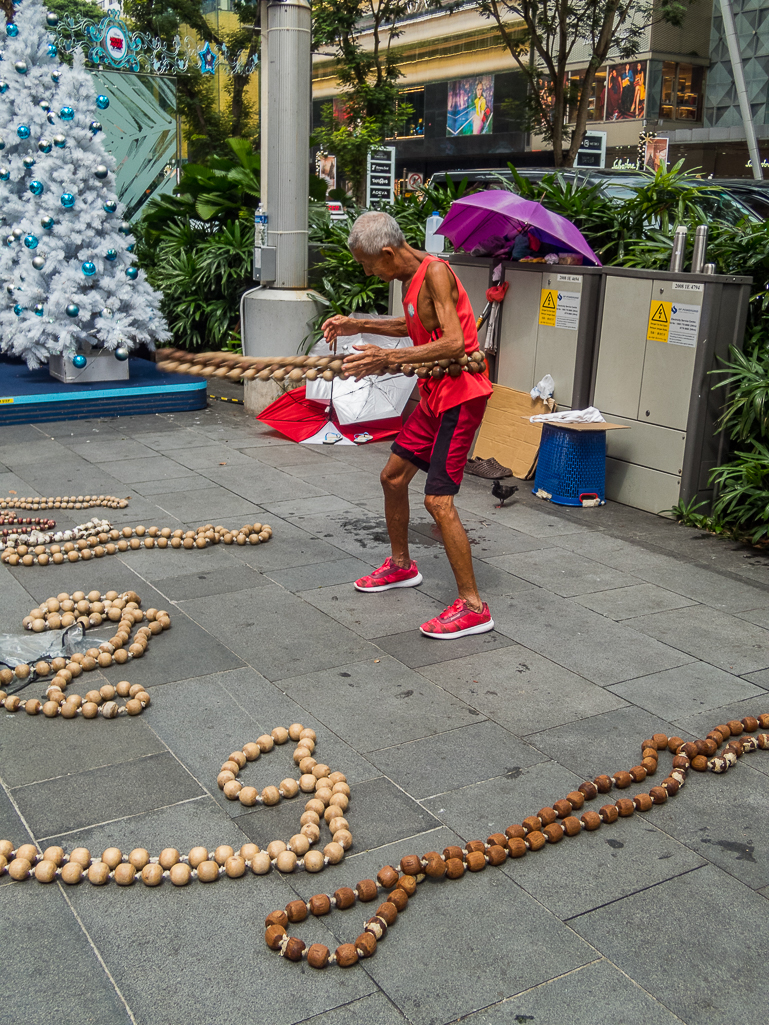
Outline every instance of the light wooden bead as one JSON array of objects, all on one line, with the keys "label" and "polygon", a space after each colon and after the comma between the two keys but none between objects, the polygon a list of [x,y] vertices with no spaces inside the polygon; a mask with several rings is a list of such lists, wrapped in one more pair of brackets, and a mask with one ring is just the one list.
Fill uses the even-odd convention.
[{"label": "light wooden bead", "polygon": [[254,856],[260,852],[258,845],[248,842],[250,843],[243,844],[237,854],[247,862],[250,862]]},{"label": "light wooden bead", "polygon": [[246,786],[241,789],[237,795],[238,799],[242,805],[249,807],[253,806],[257,803],[258,793],[256,788],[250,786]]},{"label": "light wooden bead", "polygon": [[171,868],[169,872],[169,878],[173,885],[178,886],[185,886],[191,881],[192,873],[190,866],[182,863],[178,863]]},{"label": "light wooden bead", "polygon": [[44,850],[42,858],[53,863],[57,866],[61,866],[65,858],[64,850],[59,846],[50,846]]},{"label": "light wooden bead", "polygon": [[292,851],[287,851],[287,850],[278,854],[276,861],[276,866],[279,871],[283,873],[290,873],[295,870],[297,862],[297,855]]},{"label": "light wooden bead", "polygon": [[232,779],[225,782],[223,789],[224,796],[229,800],[233,800],[237,799],[243,787],[242,785],[238,780]]},{"label": "light wooden bead", "polygon": [[318,739],[314,730],[310,728],[303,728],[300,732],[299,739],[303,739],[307,738],[314,742]]},{"label": "light wooden bead", "polygon": [[299,790],[299,784],[294,778],[287,778],[282,780],[279,786],[279,790],[282,791],[283,796],[289,799],[295,797]]},{"label": "light wooden bead", "polygon": [[43,883],[49,883],[55,881],[57,870],[57,864],[52,861],[46,860],[41,860],[34,868],[34,875],[37,881]]},{"label": "light wooden bead", "polygon": [[338,841],[334,840],[334,841],[326,845],[323,852],[325,857],[327,858],[331,864],[336,864],[343,861],[345,849]]},{"label": "light wooden bead", "polygon": [[220,772],[231,772],[235,777],[239,772],[241,767],[235,762],[227,759],[221,767]]},{"label": "light wooden bead", "polygon": [[168,870],[180,860],[180,855],[178,850],[174,848],[167,848],[162,850],[159,856],[159,863],[163,869]]},{"label": "light wooden bead", "polygon": [[299,786],[303,792],[314,792],[317,780],[315,776],[310,773],[305,773],[301,775],[299,782]]},{"label": "light wooden bead", "polygon": [[15,881],[22,881],[28,878],[32,869],[32,863],[27,859],[16,856],[9,864],[7,870],[8,875]]},{"label": "light wooden bead", "polygon": [[316,799],[322,802],[325,808],[330,802],[332,796],[333,796],[332,792],[329,788],[323,787],[319,781],[315,794]]},{"label": "light wooden bead", "polygon": [[136,867],[130,863],[124,863],[117,866],[114,871],[114,879],[117,885],[124,886],[132,885],[135,879],[136,873]]},{"label": "light wooden bead", "polygon": [[243,746],[243,753],[245,754],[247,761],[253,761],[258,759],[261,754],[261,749],[257,743],[249,742]]},{"label": "light wooden bead", "polygon": [[87,868],[91,862],[91,858],[89,850],[83,847],[77,847],[70,852],[69,859],[69,863],[79,863],[83,868]]},{"label": "light wooden bead", "polygon": [[310,756],[311,752],[308,748],[304,747],[299,747],[294,750],[293,756],[293,760],[298,766],[301,762],[301,761]]},{"label": "light wooden bead", "polygon": [[305,803],[305,811],[312,811],[320,816],[324,814],[326,806],[318,798],[312,798]]},{"label": "light wooden bead", "polygon": [[230,878],[240,878],[245,874],[246,868],[246,861],[238,855],[234,855],[227,859],[224,865],[226,875]]},{"label": "light wooden bead", "polygon": [[234,780],[235,778],[234,774],[228,770],[223,770],[217,776],[217,782],[219,789],[223,790],[226,783]]},{"label": "light wooden bead", "polygon": [[320,836],[320,830],[318,826],[312,823],[307,823],[302,826],[300,832],[306,836],[313,843],[317,842]]},{"label": "light wooden bead", "polygon": [[91,884],[96,886],[105,885],[109,880],[110,868],[105,862],[94,862],[89,868],[87,874],[88,880]]},{"label": "light wooden bead", "polygon": [[333,834],[341,830],[346,830],[349,828],[349,824],[346,818],[337,815],[328,821],[328,825],[331,833]]},{"label": "light wooden bead", "polygon": [[267,845],[267,852],[272,860],[275,860],[279,854],[285,852],[287,848],[287,846],[285,842],[278,840],[274,840]]},{"label": "light wooden bead", "polygon": [[196,846],[190,850],[188,857],[188,861],[191,867],[195,869],[201,864],[209,858],[209,853],[206,847],[200,846]]},{"label": "light wooden bead", "polygon": [[209,883],[218,880],[219,874],[219,867],[215,861],[205,861],[199,865],[197,871],[199,880],[204,883]]},{"label": "light wooden bead", "polygon": [[243,751],[235,751],[229,755],[228,761],[233,762],[237,765],[238,769],[242,769],[245,767],[247,759]]},{"label": "light wooden bead", "polygon": [[313,767],[312,772],[319,780],[328,776],[331,770],[329,766],[322,763],[318,763]]},{"label": "light wooden bead", "polygon": [[313,873],[321,871],[324,867],[325,863],[324,855],[320,851],[314,850],[309,850],[304,856],[304,864],[305,870]]},{"label": "light wooden bead", "polygon": [[[335,794],[339,793],[344,794],[349,797],[351,793],[350,788],[344,779],[333,782],[332,791]],[[332,773],[329,777],[329,782],[333,781],[335,776],[341,776],[344,774],[338,773]]]},{"label": "light wooden bead", "polygon": [[311,773],[317,762],[310,754],[306,757],[302,758],[298,765],[300,772],[304,774]]},{"label": "light wooden bead", "polygon": [[60,876],[62,881],[68,885],[74,885],[80,882],[83,877],[83,866],[77,862],[71,861],[62,866]]},{"label": "light wooden bead", "polygon": [[271,786],[267,786],[262,792],[261,796],[264,804],[270,806],[277,804],[280,800],[280,794],[277,787]]},{"label": "light wooden bead", "polygon": [[302,857],[309,851],[311,845],[308,837],[303,834],[299,833],[292,836],[289,841],[290,848],[297,856]]},{"label": "light wooden bead", "polygon": [[346,811],[349,806],[349,797],[343,793],[332,792],[332,798],[331,796],[329,807],[336,805],[344,811]]},{"label": "light wooden bead", "polygon": [[353,840],[352,834],[346,829],[340,829],[333,833],[333,842],[339,844],[346,850],[352,846]]},{"label": "light wooden bead", "polygon": [[257,738],[256,742],[263,754],[269,752],[273,749],[275,741],[272,736],[264,735]]},{"label": "light wooden bead", "polygon": [[149,862],[150,855],[146,849],[140,848],[136,848],[131,851],[128,856],[128,861],[140,872]]},{"label": "light wooden bead", "polygon": [[300,739],[302,732],[304,728],[302,724],[294,723],[288,728],[288,732],[289,738],[293,741],[297,741]]},{"label": "light wooden bead", "polygon": [[261,851],[255,855],[251,861],[251,869],[254,874],[261,875],[268,873],[271,868],[271,860],[268,853],[264,851]]},{"label": "light wooden bead", "polygon": [[283,727],[276,727],[271,732],[271,736],[275,742],[277,744],[281,745],[287,742],[289,738],[288,730]]},{"label": "light wooden bead", "polygon": [[219,845],[214,852],[214,860],[218,865],[223,866],[228,858],[232,857],[234,854],[234,849],[229,845]]},{"label": "light wooden bead", "polygon": [[122,859],[122,853],[118,848],[110,847],[103,852],[101,859],[104,863],[108,865],[111,870],[121,863]]}]

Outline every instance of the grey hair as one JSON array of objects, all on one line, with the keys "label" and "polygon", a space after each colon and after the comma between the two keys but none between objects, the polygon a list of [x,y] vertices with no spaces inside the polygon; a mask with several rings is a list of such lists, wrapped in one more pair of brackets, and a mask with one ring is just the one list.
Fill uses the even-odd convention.
[{"label": "grey hair", "polygon": [[405,243],[405,237],[396,220],[389,214],[379,211],[370,211],[359,216],[354,223],[348,239],[348,245],[351,250],[357,250],[368,256],[372,256],[380,252],[385,247],[397,248]]}]

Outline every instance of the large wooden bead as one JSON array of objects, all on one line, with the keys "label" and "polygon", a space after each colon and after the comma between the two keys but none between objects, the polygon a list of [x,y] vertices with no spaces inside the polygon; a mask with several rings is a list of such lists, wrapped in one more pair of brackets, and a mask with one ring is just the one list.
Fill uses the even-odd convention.
[{"label": "large wooden bead", "polygon": [[561,825],[557,823],[552,823],[543,828],[543,833],[549,842],[556,843],[562,839],[564,835],[564,831]]},{"label": "large wooden bead", "polygon": [[282,926],[273,924],[268,927],[265,933],[265,941],[269,948],[275,950],[279,950],[284,937],[287,935],[286,930]]},{"label": "large wooden bead", "polygon": [[623,798],[617,801],[616,804],[617,810],[620,817],[628,817],[634,814],[635,810],[635,805],[631,799]]},{"label": "large wooden bead", "polygon": [[633,779],[629,772],[621,771],[614,774],[614,782],[615,786],[622,789],[630,786],[633,781]]},{"label": "large wooden bead", "polygon": [[565,799],[556,801],[553,805],[553,807],[559,818],[563,818],[571,814],[573,809],[571,803]]},{"label": "large wooden bead", "polygon": [[405,874],[415,876],[422,872],[422,867],[420,858],[415,855],[407,855],[402,858],[400,864],[401,871]]},{"label": "large wooden bead", "polygon": [[350,967],[357,963],[359,959],[359,955],[354,944],[342,944],[335,950],[337,964],[343,968]]},{"label": "large wooden bead", "polygon": [[662,804],[666,802],[668,797],[668,791],[662,787],[653,787],[649,793],[651,800],[656,804]]},{"label": "large wooden bead", "polygon": [[376,916],[384,920],[388,927],[393,925],[397,919],[398,913],[396,906],[389,901],[385,901],[376,909]]},{"label": "large wooden bead", "polygon": [[330,953],[328,947],[322,944],[315,943],[308,948],[307,955],[307,961],[310,966],[317,969],[322,969],[328,964]]},{"label": "large wooden bead", "polygon": [[464,862],[458,858],[450,858],[445,862],[446,866],[446,874],[449,879],[457,879],[463,876],[465,869]]},{"label": "large wooden bead", "polygon": [[604,774],[596,777],[593,781],[599,793],[602,794],[608,793],[612,788],[613,784],[611,779],[609,776]]},{"label": "large wooden bead", "polygon": [[646,778],[647,774],[645,767],[641,765],[638,765],[631,768],[629,772],[632,777],[634,782],[642,782]]},{"label": "large wooden bead", "polygon": [[637,795],[633,798],[633,802],[638,811],[645,812],[650,810],[654,802],[648,793],[642,793]]},{"label": "large wooden bead", "polygon": [[440,856],[429,858],[427,864],[424,869],[425,874],[431,878],[442,878],[446,873],[446,863]]},{"label": "large wooden bead", "polygon": [[9,864],[7,870],[9,876],[16,881],[22,881],[28,878],[31,872],[32,866],[29,860],[25,858],[16,857]]},{"label": "large wooden bead", "polygon": [[297,937],[289,937],[288,941],[283,948],[282,954],[286,958],[293,961],[297,961],[301,960],[303,951],[305,950],[305,943]]},{"label": "large wooden bead", "polygon": [[320,916],[328,914],[331,909],[331,901],[327,894],[317,894],[310,898],[309,902],[309,911],[315,916]]},{"label": "large wooden bead", "polygon": [[411,876],[404,876],[399,879],[397,886],[405,891],[410,898],[416,892],[417,884],[415,877]]},{"label": "large wooden bead", "polygon": [[119,864],[114,871],[114,879],[117,885],[124,886],[132,885],[135,879],[136,873],[136,869],[134,865],[129,862]]},{"label": "large wooden bead", "polygon": [[70,863],[79,863],[83,868],[87,868],[91,862],[91,858],[90,853],[87,848],[81,847],[77,847],[71,851],[69,858]]},{"label": "large wooden bead", "polygon": [[671,777],[667,777],[663,782],[662,785],[669,796],[675,796],[680,788],[679,782]]},{"label": "large wooden bead", "polygon": [[300,900],[293,900],[286,907],[286,912],[289,922],[294,923],[303,921],[307,918],[308,910],[306,903]]},{"label": "large wooden bead", "polygon": [[158,863],[148,863],[141,871],[141,879],[144,884],[148,886],[153,887],[160,885],[163,879],[163,869]]},{"label": "large wooden bead", "polygon": [[63,882],[69,885],[73,885],[79,883],[83,877],[83,866],[79,863],[71,860],[61,868],[61,878]]},{"label": "large wooden bead", "polygon": [[357,883],[355,889],[359,899],[364,902],[370,901],[376,898],[378,892],[377,885],[372,879],[365,879]]},{"label": "large wooden bead", "polygon": [[217,881],[219,877],[219,865],[214,861],[207,860],[201,863],[197,869],[199,881],[203,883],[209,883]]},{"label": "large wooden bead", "polygon": [[523,827],[526,829],[527,833],[532,831],[541,829],[543,824],[541,820],[538,816],[529,816],[524,818],[522,822]]},{"label": "large wooden bead", "polygon": [[377,880],[382,886],[389,889],[396,885],[398,878],[398,873],[391,865],[385,865],[377,874]]},{"label": "large wooden bead", "polygon": [[534,831],[527,836],[526,841],[529,850],[534,851],[542,850],[546,843],[546,839],[544,834],[538,831]]},{"label": "large wooden bead", "polygon": [[408,906],[408,896],[402,888],[397,888],[387,896],[387,902],[392,903],[400,913],[404,912]]},{"label": "large wooden bead", "polygon": [[265,927],[267,928],[271,925],[279,925],[285,929],[288,923],[288,917],[284,909],[279,909],[269,913],[265,919]]},{"label": "large wooden bead", "polygon": [[666,748],[673,754],[677,753],[678,749],[684,744],[683,738],[678,736],[669,737],[667,744],[662,746],[663,747],[658,746],[658,750],[663,750]]},{"label": "large wooden bead", "polygon": [[507,858],[507,850],[497,845],[493,845],[488,848],[486,855],[489,865],[496,866],[503,864]]},{"label": "large wooden bead", "polygon": [[473,851],[468,853],[466,860],[467,868],[473,872],[478,872],[484,870],[487,863],[484,854],[479,851]]},{"label": "large wooden bead", "polygon": [[593,831],[601,827],[602,821],[601,816],[596,811],[587,811],[581,817],[581,822],[584,824],[584,828],[589,831]]},{"label": "large wooden bead", "polygon": [[28,860],[32,866],[37,862],[40,857],[40,855],[35,845],[31,844],[24,844],[19,846],[16,852],[16,858]]},{"label": "large wooden bead", "polygon": [[43,853],[43,859],[53,863],[57,866],[59,866],[63,863],[65,855],[63,849],[59,846],[48,846]]},{"label": "large wooden bead", "polygon": [[90,867],[87,874],[89,882],[93,885],[105,885],[109,880],[110,869],[107,864],[102,861],[100,862],[94,862]]},{"label": "large wooden bead", "polygon": [[42,883],[49,883],[55,881],[57,870],[57,866],[53,861],[41,860],[34,868],[34,875],[37,880]]},{"label": "large wooden bead", "polygon": [[588,781],[583,783],[577,788],[584,796],[587,800],[591,800],[597,796],[598,790],[596,784],[593,782]]},{"label": "large wooden bead", "polygon": [[377,945],[377,937],[370,931],[366,931],[356,938],[354,945],[361,957],[367,958],[372,956],[376,953]]},{"label": "large wooden bead", "polygon": [[578,789],[567,794],[566,799],[571,803],[573,810],[579,810],[583,807],[585,800],[585,796]]},{"label": "large wooden bead", "polygon": [[658,749],[661,750],[668,744],[668,735],[661,733],[655,733],[652,738]]},{"label": "large wooden bead", "polygon": [[515,858],[521,857],[525,855],[527,851],[526,842],[520,838],[513,838],[508,841],[507,849],[510,857]]},{"label": "large wooden bead", "polygon": [[310,850],[304,855],[304,866],[305,870],[313,873],[321,871],[325,865],[325,860],[323,855],[320,851]]},{"label": "large wooden bead", "polygon": [[388,926],[385,920],[378,916],[373,916],[366,924],[364,928],[364,932],[368,932],[378,940],[383,939],[386,934]]},{"label": "large wooden bead", "polygon": [[461,847],[457,846],[450,846],[444,849],[443,854],[444,859],[448,860],[451,859],[457,859],[462,860],[463,856],[463,851]]},{"label": "large wooden bead", "polygon": [[566,835],[570,837],[576,836],[580,833],[582,828],[580,820],[575,816],[569,816],[563,819],[561,824]]}]

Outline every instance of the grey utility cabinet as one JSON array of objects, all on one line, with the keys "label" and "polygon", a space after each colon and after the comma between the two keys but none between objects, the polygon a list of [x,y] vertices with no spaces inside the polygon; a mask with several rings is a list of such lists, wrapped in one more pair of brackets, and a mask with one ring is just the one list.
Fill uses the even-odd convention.
[{"label": "grey utility cabinet", "polygon": [[603,268],[504,262],[504,280],[510,284],[502,306],[496,367],[496,383],[520,391],[528,391],[548,373],[555,381],[554,396],[559,408],[583,408],[589,404],[593,372],[593,359]]},{"label": "grey utility cabinet", "polygon": [[608,420],[633,428],[607,434],[606,496],[610,499],[655,513],[696,497],[711,499],[708,476],[723,454],[723,437],[715,432],[725,394],[711,373],[727,355],[730,344],[742,348],[752,278],[746,277],[636,270],[608,266],[603,269],[603,284],[594,363],[594,384],[590,400]]}]

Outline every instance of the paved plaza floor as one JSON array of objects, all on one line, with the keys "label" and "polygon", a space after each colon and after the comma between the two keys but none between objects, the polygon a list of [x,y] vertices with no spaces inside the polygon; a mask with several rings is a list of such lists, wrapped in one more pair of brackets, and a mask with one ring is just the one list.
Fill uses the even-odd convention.
[{"label": "paved plaza floor", "polygon": [[[454,642],[425,639],[417,627],[455,598],[454,586],[441,544],[421,502],[422,474],[414,481],[411,540],[424,580],[420,588],[362,595],[351,584],[388,553],[378,476],[387,447],[311,447],[292,444],[220,402],[198,413],[4,428],[0,439],[0,495],[112,494],[132,497],[127,509],[108,515],[116,526],[271,523],[275,537],[262,546],[137,552],[63,567],[0,570],[2,632],[18,632],[32,605],[65,590],[136,590],[145,606],[170,609],[173,629],[153,641],[145,658],[105,677],[143,683],[153,700],[139,719],[56,721],[0,712],[0,838],[47,845],[162,849],[286,839],[299,828],[302,798],[269,808],[226,801],[215,776],[230,752],[276,726],[300,722],[318,732],[317,758],[348,775],[353,846],[343,863],[320,874],[253,876],[186,887],[49,886],[0,878],[0,1024],[5,1025],[231,1025],[403,1025],[510,1025],[720,1025],[769,1021],[769,753],[750,753],[725,776],[692,773],[681,793],[664,805],[454,882],[425,882],[372,958],[347,971],[291,964],[265,948],[263,919],[292,900],[354,884],[402,858],[500,832],[594,776],[637,765],[641,741],[657,731],[695,739],[726,719],[769,711],[769,562],[764,555],[619,505],[579,511],[544,504],[523,485],[515,500],[496,510],[489,483],[468,477],[457,502],[472,542],[479,584],[497,623],[495,632]],[[301,938],[333,947],[356,938],[373,904],[295,926]],[[291,744],[248,765],[241,778],[259,788],[292,774]],[[85,690],[105,682],[92,672]]]}]

